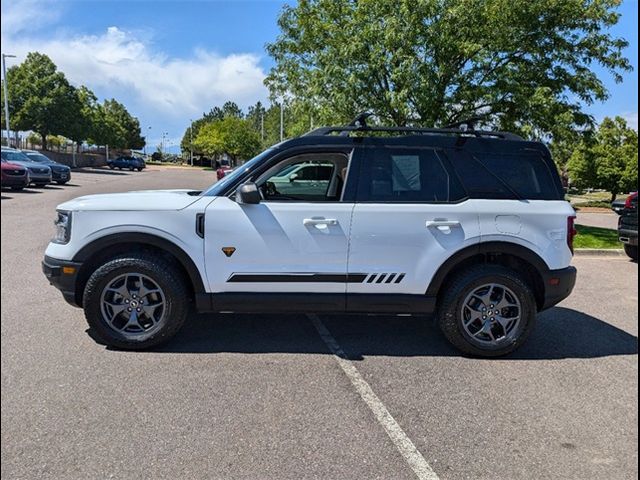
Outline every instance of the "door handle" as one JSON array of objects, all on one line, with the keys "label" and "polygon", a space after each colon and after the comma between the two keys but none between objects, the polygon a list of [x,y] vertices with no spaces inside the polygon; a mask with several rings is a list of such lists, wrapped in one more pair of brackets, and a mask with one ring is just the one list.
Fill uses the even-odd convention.
[{"label": "door handle", "polygon": [[455,220],[451,221],[447,220],[434,220],[432,221],[426,221],[426,226],[427,228],[432,227],[452,227],[459,226],[461,222]]},{"label": "door handle", "polygon": [[337,225],[338,221],[335,219],[305,218],[303,221],[303,225],[306,226],[311,226],[326,225],[324,226],[333,225]]}]

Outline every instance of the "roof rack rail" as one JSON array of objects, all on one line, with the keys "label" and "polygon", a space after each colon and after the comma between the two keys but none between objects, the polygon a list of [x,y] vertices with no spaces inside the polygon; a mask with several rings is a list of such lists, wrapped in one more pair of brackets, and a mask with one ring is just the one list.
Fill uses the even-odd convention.
[{"label": "roof rack rail", "polygon": [[522,141],[523,138],[513,133],[497,131],[471,130],[464,130],[453,128],[430,128],[408,127],[372,127],[366,126],[346,125],[348,126],[322,127],[307,132],[302,136],[325,136],[337,133],[344,136],[348,136],[352,132],[387,132],[391,133],[444,135],[469,136],[480,137],[489,137],[509,140]]}]

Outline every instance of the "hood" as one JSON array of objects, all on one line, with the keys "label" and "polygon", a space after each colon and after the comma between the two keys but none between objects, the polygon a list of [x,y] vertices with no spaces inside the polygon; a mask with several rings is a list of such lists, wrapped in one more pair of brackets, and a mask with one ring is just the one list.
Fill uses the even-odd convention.
[{"label": "hood", "polygon": [[11,160],[11,163],[19,165],[28,168],[48,168],[50,169],[49,165],[36,162],[29,161],[15,160]]},{"label": "hood", "polygon": [[180,210],[197,201],[200,197],[196,195],[188,195],[194,190],[148,190],[146,191],[135,191],[123,193],[99,194],[79,197],[71,200],[59,205],[57,208],[61,210],[76,211],[161,211]]},{"label": "hood", "polygon": [[11,162],[7,162],[3,161],[1,164],[1,169],[3,170],[7,169],[8,170],[14,170],[18,169],[20,170],[24,170],[24,166]]}]

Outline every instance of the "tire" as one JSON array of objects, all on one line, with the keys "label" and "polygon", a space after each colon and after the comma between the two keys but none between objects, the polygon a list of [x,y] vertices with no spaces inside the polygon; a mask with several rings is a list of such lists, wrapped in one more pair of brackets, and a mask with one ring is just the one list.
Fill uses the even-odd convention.
[{"label": "tire", "polygon": [[107,166],[112,170],[115,168],[114,165],[110,164]]},{"label": "tire", "polygon": [[68,181],[69,180],[65,180],[63,181],[57,181],[55,182],[59,185],[65,185]]},{"label": "tire", "polygon": [[[498,265],[477,265],[461,272],[445,285],[439,301],[437,317],[440,328],[444,335],[452,345],[465,354],[481,357],[498,357],[511,353],[521,346],[529,336],[535,325],[537,309],[533,291],[524,278],[514,271]],[[499,311],[489,309],[500,306],[497,303],[506,300],[510,303]],[[484,303],[474,293],[493,295]],[[515,318],[516,302],[519,313],[519,319]],[[491,322],[491,319],[501,319],[502,321]],[[486,326],[490,332],[483,333]],[[476,320],[468,321],[476,315]],[[502,325],[503,321],[507,324],[506,328]],[[469,326],[465,328],[466,320]]]},{"label": "tire", "polygon": [[[189,294],[186,287],[186,279],[175,266],[158,256],[140,253],[121,256],[109,261],[96,270],[89,279],[86,285],[83,298],[85,317],[90,328],[90,334],[95,340],[108,346],[126,350],[142,350],[157,346],[171,339],[182,326],[187,316],[189,304]],[[142,295],[140,287],[142,282],[145,289],[151,290],[154,284],[160,290],[156,292]],[[155,316],[155,323],[151,322],[148,312]],[[106,315],[114,317],[112,325],[107,319]],[[137,297],[133,287],[138,284]],[[140,312],[139,316],[136,312],[129,313],[128,310],[136,310]],[[124,276],[124,290],[120,283]],[[151,325],[147,330],[145,323]]]},{"label": "tire", "polygon": [[140,172],[142,171],[142,168],[137,168],[137,171]]},{"label": "tire", "polygon": [[133,167],[129,167],[129,171],[133,172],[134,170],[134,168]]},{"label": "tire", "polygon": [[632,259],[633,261],[637,262],[638,260],[638,247],[639,246],[635,245],[624,244],[624,250],[628,257]]},{"label": "tire", "polygon": [[12,189],[10,190],[16,191],[20,191],[24,189],[26,187],[22,186],[14,186],[10,187]]}]

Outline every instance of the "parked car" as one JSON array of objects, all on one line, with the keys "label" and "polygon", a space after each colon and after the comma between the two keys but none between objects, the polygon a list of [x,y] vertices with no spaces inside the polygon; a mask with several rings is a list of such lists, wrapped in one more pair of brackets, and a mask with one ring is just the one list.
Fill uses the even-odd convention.
[{"label": "parked car", "polygon": [[638,191],[630,195],[626,198],[623,211],[620,214],[618,221],[618,233],[619,239],[624,245],[625,253],[632,259],[636,261],[638,260],[638,210],[637,206],[638,198]]},{"label": "parked car", "polygon": [[[473,130],[367,127],[361,119],[360,126],[324,127],[269,148],[203,192],[164,190],[85,196],[57,206],[56,235],[45,251],[43,272],[69,303],[83,308],[93,337],[112,347],[135,350],[153,347],[173,337],[185,321],[191,305],[201,312],[302,312],[434,315],[449,342],[466,354],[488,357],[503,356],[522,345],[534,327],[537,313],[553,306],[571,294],[577,273],[572,265],[575,211],[565,199],[562,185],[547,146],[509,133]],[[314,165],[304,191],[281,191],[277,179],[292,167]]]},{"label": "parked car", "polygon": [[18,150],[6,147],[2,147],[1,154],[2,159],[9,161],[11,163],[20,165],[28,170],[30,183],[34,184],[41,187],[51,183],[52,181],[52,175],[51,168],[47,165],[43,165],[40,163],[31,161],[28,157]]},{"label": "parked car", "polygon": [[622,214],[625,208],[626,198],[618,198],[612,202],[611,205],[612,210],[618,214]]},{"label": "parked car", "polygon": [[145,161],[142,158],[130,156],[121,156],[115,159],[111,159],[107,161],[107,165],[112,169],[118,168],[119,170],[125,169],[141,171],[146,167]]},{"label": "parked car", "polygon": [[40,164],[49,166],[51,168],[52,176],[52,180],[58,184],[63,185],[70,181],[71,177],[71,169],[69,166],[56,162],[38,151],[30,150],[21,150],[31,161]]},{"label": "parked car", "polygon": [[20,165],[12,163],[2,158],[1,163],[1,186],[10,188],[13,190],[23,190],[30,182],[28,172],[26,168]]}]

